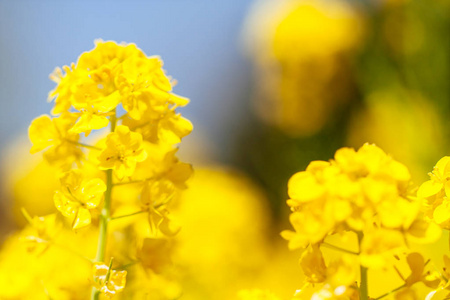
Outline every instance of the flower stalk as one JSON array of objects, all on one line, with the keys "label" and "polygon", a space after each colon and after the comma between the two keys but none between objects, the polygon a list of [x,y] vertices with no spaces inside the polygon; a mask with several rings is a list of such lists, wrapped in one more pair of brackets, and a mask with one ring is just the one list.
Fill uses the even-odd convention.
[{"label": "flower stalk", "polygon": [[[113,170],[109,168],[106,172],[106,189],[104,199],[104,203],[103,208],[100,215],[99,234],[97,252],[95,260],[97,262],[104,262],[105,258],[107,242],[107,234],[109,221],[111,220],[111,200],[113,184]],[[116,124],[116,116],[115,111],[110,120],[111,132],[114,132]],[[98,300],[100,296],[100,291],[93,287],[91,300]]]},{"label": "flower stalk", "polygon": [[[360,265],[360,299],[363,300],[367,300],[369,299],[368,294],[368,269],[361,264]],[[360,251],[361,253],[361,245],[364,235],[361,231],[357,233]]]}]

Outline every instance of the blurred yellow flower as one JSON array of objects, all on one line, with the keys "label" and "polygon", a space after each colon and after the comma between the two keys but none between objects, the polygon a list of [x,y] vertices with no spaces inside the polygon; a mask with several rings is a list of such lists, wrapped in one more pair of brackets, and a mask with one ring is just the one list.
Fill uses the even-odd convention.
[{"label": "blurred yellow flower", "polygon": [[[91,262],[85,258],[92,255],[95,246],[96,236],[93,232],[80,232],[76,234],[64,228],[59,228],[58,233],[52,237],[40,235],[42,239],[46,238],[46,242],[40,244],[47,247],[45,252],[35,249],[30,253],[30,246],[29,237],[34,237],[37,242],[38,235],[35,228],[27,227],[24,230],[11,236],[3,243],[0,253],[0,299],[19,299],[42,300],[54,299],[63,300],[84,300],[89,297],[90,289],[89,280],[90,276]],[[55,230],[54,224],[50,226],[49,230]]]},{"label": "blurred yellow flower", "polygon": [[264,120],[293,136],[306,136],[315,134],[332,121],[334,116],[351,101],[355,86],[351,66],[351,58],[362,42],[363,29],[361,14],[346,1],[296,0],[292,1],[260,1],[254,8],[247,22],[246,30],[243,37],[250,58],[255,64],[255,75],[259,84],[254,98],[257,111]]},{"label": "blurred yellow flower", "polygon": [[[294,174],[288,182],[288,191],[290,198],[287,202],[293,212],[289,218],[296,232],[283,230],[282,236],[290,241],[289,247],[293,249],[298,248],[304,248],[310,244],[319,243],[329,235],[344,230],[351,230],[357,232],[370,233],[374,223],[384,228],[397,230],[392,233],[400,236],[415,225],[414,230],[421,230],[423,239],[430,225],[422,227],[414,221],[419,218],[421,203],[410,197],[408,191],[410,176],[407,168],[387,155],[379,148],[374,145],[365,144],[357,151],[351,148],[343,148],[336,151],[335,158],[329,162],[320,161],[312,162],[305,171]],[[381,234],[375,230],[373,234]],[[421,234],[416,234],[418,239]]]},{"label": "blurred yellow flower", "polygon": [[410,169],[414,183],[424,181],[430,165],[434,161],[429,158],[440,157],[445,151],[445,141],[443,124],[436,106],[417,92],[397,89],[384,89],[371,92],[365,99],[365,105],[351,117],[348,129],[347,143],[352,147],[356,147],[368,141],[377,145],[395,157]]},{"label": "blurred yellow flower", "polygon": [[[265,281],[273,286],[267,287],[282,289],[291,280],[280,281],[279,277],[288,272],[283,269],[275,271],[277,267],[274,263],[274,269],[268,267],[264,275],[262,270],[273,260],[284,261],[285,256],[272,252],[272,242],[268,240],[270,229],[271,220],[267,210],[265,197],[257,186],[245,176],[234,170],[216,167],[196,168],[194,176],[189,182],[189,188],[182,192],[179,199],[175,199],[173,214],[183,227],[176,237],[177,243],[173,259],[180,267],[179,275],[184,291],[183,299],[235,299],[239,290],[251,288],[261,282],[263,275],[267,277]],[[211,266],[214,266],[214,272],[211,272]]]},{"label": "blurred yellow flower", "polygon": [[300,265],[302,268],[308,281],[312,283],[321,283],[325,280],[326,276],[327,270],[323,256],[318,245],[310,245],[303,253],[300,259]]}]

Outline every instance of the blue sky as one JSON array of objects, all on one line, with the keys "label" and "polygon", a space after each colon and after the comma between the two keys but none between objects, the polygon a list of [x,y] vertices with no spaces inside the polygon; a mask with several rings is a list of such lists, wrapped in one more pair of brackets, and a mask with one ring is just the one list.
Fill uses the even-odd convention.
[{"label": "blue sky", "polygon": [[32,119],[42,114],[50,113],[51,104],[46,103],[47,94],[55,85],[48,77],[55,67],[75,62],[81,52],[93,49],[93,41],[98,38],[135,43],[149,55],[159,55],[164,59],[166,72],[180,82],[173,91],[191,99],[191,104],[179,111],[194,122],[195,129],[192,139],[200,138],[207,141],[215,148],[220,149],[228,145],[247,113],[244,95],[249,88],[249,67],[240,51],[239,36],[243,21],[249,9],[251,0],[204,1],[196,0],[121,1],[16,1],[0,0],[0,99],[1,103],[0,116],[0,151],[16,136],[26,134],[28,126]]}]

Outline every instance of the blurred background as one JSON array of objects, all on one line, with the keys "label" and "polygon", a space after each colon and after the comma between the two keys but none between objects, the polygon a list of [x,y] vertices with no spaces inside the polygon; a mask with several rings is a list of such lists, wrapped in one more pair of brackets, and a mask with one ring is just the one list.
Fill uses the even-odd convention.
[{"label": "blurred background", "polygon": [[[33,214],[42,215],[53,211],[51,196],[56,183],[38,181],[41,177],[51,178],[51,172],[39,163],[41,157],[28,155],[27,127],[33,118],[48,113],[53,105],[46,103],[48,93],[55,85],[47,78],[54,68],[75,62],[80,54],[93,48],[95,38],[135,43],[148,55],[161,55],[166,72],[179,82],[173,92],[191,99],[191,103],[179,111],[194,124],[194,132],[184,139],[180,147],[180,158],[193,164],[197,171],[186,199],[215,199],[214,193],[222,193],[211,207],[194,200],[188,201],[195,215],[182,217],[188,232],[195,236],[195,228],[213,227],[206,239],[218,246],[206,254],[197,252],[199,261],[209,256],[209,263],[215,265],[225,256],[236,258],[221,267],[223,276],[208,277],[208,263],[197,268],[195,277],[189,271],[191,291],[199,299],[227,299],[243,286],[230,288],[219,296],[214,291],[233,282],[234,274],[258,274],[247,286],[262,285],[275,289],[286,297],[301,284],[302,277],[296,264],[296,256],[289,252],[277,232],[288,227],[286,201],[286,184],[291,175],[305,168],[311,160],[329,160],[338,148],[345,146],[359,148],[364,142],[375,143],[410,169],[415,187],[424,181],[437,160],[448,153],[450,100],[450,2],[443,0],[369,0],[362,1],[325,0],[131,1],[0,1],[0,134],[2,214],[1,229],[3,236],[13,228],[22,226],[24,221],[18,210],[24,205]],[[219,251],[222,240],[214,240],[218,231],[231,237],[239,232],[239,241],[228,240],[237,245],[232,254]],[[283,276],[287,286],[274,286],[272,278]],[[244,255],[249,252],[261,254],[250,261]],[[182,255],[178,258],[187,265],[195,263]]]}]

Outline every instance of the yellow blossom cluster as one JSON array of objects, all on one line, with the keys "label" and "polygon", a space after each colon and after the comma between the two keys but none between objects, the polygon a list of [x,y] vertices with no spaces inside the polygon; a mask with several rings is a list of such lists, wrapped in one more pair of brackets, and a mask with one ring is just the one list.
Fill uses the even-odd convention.
[{"label": "yellow blossom cluster", "polygon": [[[437,288],[441,281],[434,281],[424,275],[425,261],[420,254],[411,254],[409,243],[433,243],[440,237],[441,231],[437,225],[424,218],[422,201],[414,196],[411,191],[409,171],[404,165],[394,160],[375,145],[365,144],[360,149],[344,148],[338,150],[331,161],[312,161],[306,169],[293,175],[288,184],[288,193],[290,198],[287,202],[292,212],[289,219],[295,231],[283,231],[282,236],[289,240],[290,249],[304,248],[300,261],[300,265],[306,277],[305,286],[296,293],[296,298],[306,299],[306,291],[316,285],[321,287],[312,294],[312,299],[368,299],[367,278],[367,270],[396,268],[397,260],[407,260],[413,275],[405,279],[405,284],[398,293],[408,294],[415,293],[410,287],[417,282],[422,282],[433,288]],[[337,234],[346,235],[352,233],[356,239],[347,243],[346,248],[329,242],[329,237]],[[344,254],[336,260],[328,261],[323,256],[321,246],[340,251]],[[402,297],[395,299],[415,299]]]},{"label": "yellow blossom cluster", "polygon": [[299,0],[283,0],[281,1],[259,1],[248,20],[244,37],[249,58],[254,62],[258,86],[256,90],[255,103],[256,110],[263,120],[292,136],[309,136],[318,132],[326,126],[342,108],[347,106],[353,95],[355,86],[350,59],[362,43],[363,27],[361,14],[347,1]]},{"label": "yellow blossom cluster", "polygon": [[[192,166],[178,160],[176,145],[193,130],[192,124],[176,112],[176,108],[187,104],[189,100],[171,92],[175,82],[163,71],[161,58],[154,56],[147,56],[133,44],[129,44],[98,40],[93,50],[83,53],[76,63],[56,69],[49,77],[58,84],[49,95],[49,100],[55,103],[51,116],[43,115],[32,121],[29,130],[29,136],[32,143],[31,153],[44,151],[44,159],[59,172],[60,185],[54,192],[53,198],[56,208],[76,232],[90,232],[98,236],[96,255],[89,258],[91,272],[84,280],[92,286],[92,299],[111,298],[124,290],[127,281],[132,280],[131,286],[145,289],[143,281],[153,280],[162,269],[147,256],[167,248],[170,238],[178,232],[180,227],[170,214],[169,205],[178,191],[186,188],[186,182],[192,173]],[[48,218],[31,217],[25,213],[36,233],[25,237],[27,242],[34,242],[31,252],[45,251],[55,245],[54,238],[41,228]],[[92,131],[98,131],[96,139],[88,138]],[[136,295],[131,287],[127,295]],[[142,280],[136,281],[137,274],[141,274]],[[49,298],[57,297],[48,291]],[[65,222],[58,216],[60,225]],[[159,280],[166,280],[163,275]]]}]

